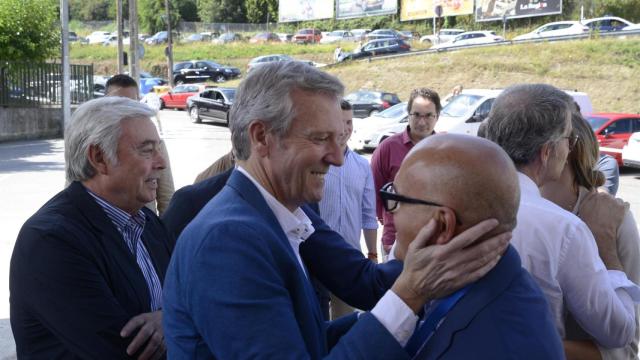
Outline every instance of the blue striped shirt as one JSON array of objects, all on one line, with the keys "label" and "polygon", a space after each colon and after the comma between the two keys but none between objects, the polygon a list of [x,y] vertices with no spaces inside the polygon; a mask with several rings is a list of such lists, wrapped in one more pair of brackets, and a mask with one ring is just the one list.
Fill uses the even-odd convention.
[{"label": "blue striped shirt", "polygon": [[146,216],[141,209],[133,216],[122,210],[112,205],[88,189],[88,193],[92,196],[101,207],[121,234],[128,248],[134,256],[147,284],[149,290],[151,311],[161,310],[162,306],[162,286],[150,256],[141,238],[146,220]]},{"label": "blue striped shirt", "polygon": [[356,249],[361,250],[360,239],[362,229],[377,229],[377,223],[375,209],[375,194],[372,173],[369,163],[365,158],[347,148],[345,152],[344,165],[337,167],[332,165],[325,177],[325,184],[323,197],[319,204],[321,218],[335,231],[339,233],[346,241]]}]

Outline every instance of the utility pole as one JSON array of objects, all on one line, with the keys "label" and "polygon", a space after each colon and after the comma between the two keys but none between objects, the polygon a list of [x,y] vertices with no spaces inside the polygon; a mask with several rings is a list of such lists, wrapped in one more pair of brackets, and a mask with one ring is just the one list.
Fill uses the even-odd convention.
[{"label": "utility pole", "polygon": [[61,25],[62,47],[61,61],[62,69],[62,80],[61,84],[62,88],[62,99],[63,129],[65,129],[67,124],[70,119],[71,115],[70,80],[69,38],[69,13],[68,0],[60,0],[60,17]]},{"label": "utility pole", "polygon": [[123,0],[117,0],[116,3],[117,11],[116,15],[117,29],[117,70],[118,74],[122,74],[124,71],[123,36],[123,13],[122,15],[123,9]]},{"label": "utility pole", "polygon": [[128,57],[130,72],[130,76],[136,80],[136,82],[140,83],[139,75],[138,60],[138,25],[137,4],[137,0],[129,0],[129,30],[130,38],[129,57]]},{"label": "utility pole", "polygon": [[172,34],[171,17],[170,13],[169,0],[165,0],[166,19],[167,23],[168,35],[167,53],[168,77],[169,84],[172,88],[174,86],[173,75],[173,49],[172,42],[173,44]]}]

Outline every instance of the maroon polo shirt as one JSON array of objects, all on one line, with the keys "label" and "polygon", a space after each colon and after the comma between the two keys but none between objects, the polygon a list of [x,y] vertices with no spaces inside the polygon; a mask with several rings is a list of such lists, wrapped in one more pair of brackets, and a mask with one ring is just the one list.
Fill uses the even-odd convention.
[{"label": "maroon polo shirt", "polygon": [[382,220],[384,226],[383,230],[382,241],[383,245],[390,246],[394,244],[396,232],[393,221],[393,215],[385,211],[378,191],[388,182],[393,182],[403,160],[414,145],[409,134],[409,125],[404,131],[393,135],[383,141],[374,152],[371,160],[371,164],[376,194],[376,213],[378,220]]}]

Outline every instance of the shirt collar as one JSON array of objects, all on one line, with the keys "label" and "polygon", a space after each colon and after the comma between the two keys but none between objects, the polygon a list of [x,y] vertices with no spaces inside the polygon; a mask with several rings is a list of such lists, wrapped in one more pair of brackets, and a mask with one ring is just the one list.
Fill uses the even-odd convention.
[{"label": "shirt collar", "polygon": [[412,141],[410,135],[410,129],[409,125],[407,125],[405,130],[402,134],[402,138],[403,144],[412,144]]},{"label": "shirt collar", "polygon": [[531,178],[525,174],[521,172],[518,172],[518,176],[519,180],[520,188],[521,193],[527,193],[527,194],[540,197],[540,191],[538,187],[535,183]]},{"label": "shirt collar", "polygon": [[119,229],[124,229],[128,225],[144,227],[146,220],[146,216],[142,210],[138,210],[136,214],[132,215],[121,209],[113,205],[93,192],[89,189],[85,187],[86,191],[90,194],[110,219],[116,226]]},{"label": "shirt collar", "polygon": [[293,212],[290,211],[249,174],[242,166],[238,166],[237,170],[247,177],[258,189],[269,207],[273,212],[278,222],[288,238],[296,239],[300,243],[307,239],[315,230],[310,219],[308,217],[300,207],[296,208]]}]

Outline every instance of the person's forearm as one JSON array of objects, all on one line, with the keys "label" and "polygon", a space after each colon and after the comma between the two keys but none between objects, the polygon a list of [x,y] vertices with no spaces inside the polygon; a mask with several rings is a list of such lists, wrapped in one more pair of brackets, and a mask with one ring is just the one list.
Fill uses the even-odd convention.
[{"label": "person's forearm", "polygon": [[567,360],[601,360],[602,358],[600,353],[596,345],[591,341],[578,341],[564,340],[563,343],[564,348],[566,357]]},{"label": "person's forearm", "polygon": [[363,229],[363,233],[367,250],[370,253],[377,253],[377,249],[376,245],[377,241],[377,229]]}]

